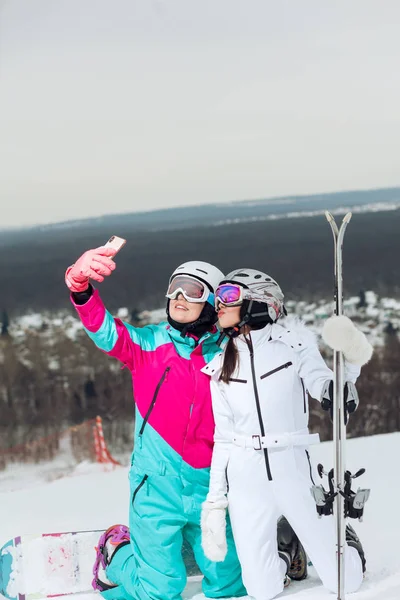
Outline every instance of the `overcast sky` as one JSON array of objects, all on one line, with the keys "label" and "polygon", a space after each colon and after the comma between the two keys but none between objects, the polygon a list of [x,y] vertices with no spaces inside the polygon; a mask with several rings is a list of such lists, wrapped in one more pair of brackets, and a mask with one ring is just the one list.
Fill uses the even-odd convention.
[{"label": "overcast sky", "polygon": [[400,0],[123,0],[0,0],[0,227],[50,222],[108,213],[144,210],[161,207],[349,189],[400,185]]}]

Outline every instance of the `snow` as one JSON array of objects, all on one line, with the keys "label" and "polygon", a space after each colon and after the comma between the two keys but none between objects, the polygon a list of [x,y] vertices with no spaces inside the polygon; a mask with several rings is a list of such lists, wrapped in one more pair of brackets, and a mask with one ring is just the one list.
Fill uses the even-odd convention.
[{"label": "snow", "polygon": [[[102,465],[83,463],[74,468],[66,453],[55,461],[42,465],[13,465],[0,473],[0,546],[12,537],[23,534],[84,529],[101,529],[118,522],[127,523],[129,502],[128,467],[109,467],[107,472]],[[400,432],[348,440],[347,449],[347,467],[354,472],[361,467],[366,467],[366,473],[355,483],[362,487],[371,488],[371,495],[365,509],[365,519],[362,523],[351,521],[363,543],[367,559],[367,575],[360,591],[350,597],[355,600],[397,600],[400,596],[400,563],[398,549],[399,528],[396,515],[397,506],[400,495],[400,483],[397,473],[397,457],[400,451]],[[321,600],[335,597],[323,589],[312,567],[309,578],[303,582],[293,582],[279,597],[289,596],[294,600]],[[325,469],[331,468],[333,459],[331,442],[309,448],[315,461],[324,463]],[[199,580],[192,580],[184,596],[203,600]],[[98,600],[98,594],[78,594],[77,600]]]},{"label": "snow", "polygon": [[[221,220],[214,223],[213,226],[218,226],[259,221],[271,221],[284,219],[301,218],[308,218],[326,214],[324,209],[317,209],[315,210],[304,210],[276,213],[260,216],[242,217],[238,217],[231,219]],[[349,212],[356,213],[363,213],[387,211],[394,211],[400,209],[400,202],[393,202],[371,203],[362,205],[344,206],[338,207],[330,211],[334,215],[341,215]]]},{"label": "snow", "polygon": [[39,313],[32,313],[23,316],[20,320],[20,327],[25,330],[28,329],[40,329],[43,324],[43,315]]},{"label": "snow", "polygon": [[143,311],[138,315],[142,322],[148,324],[157,324],[161,322],[166,320],[166,311],[165,307],[151,311]]},{"label": "snow", "polygon": [[400,303],[398,300],[391,298],[382,298],[381,301],[381,305],[383,309],[391,310],[396,311],[400,311]]}]

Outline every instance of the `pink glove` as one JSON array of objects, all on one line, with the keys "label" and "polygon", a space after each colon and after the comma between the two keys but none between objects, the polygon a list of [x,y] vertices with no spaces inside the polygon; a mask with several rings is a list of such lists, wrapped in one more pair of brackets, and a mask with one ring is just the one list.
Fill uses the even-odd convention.
[{"label": "pink glove", "polygon": [[104,281],[104,276],[109,276],[117,266],[111,258],[117,253],[115,249],[108,247],[99,247],[99,248],[88,250],[78,259],[76,263],[68,268],[65,275],[65,282],[71,292],[82,292],[88,289],[90,278],[96,281],[100,282]]}]

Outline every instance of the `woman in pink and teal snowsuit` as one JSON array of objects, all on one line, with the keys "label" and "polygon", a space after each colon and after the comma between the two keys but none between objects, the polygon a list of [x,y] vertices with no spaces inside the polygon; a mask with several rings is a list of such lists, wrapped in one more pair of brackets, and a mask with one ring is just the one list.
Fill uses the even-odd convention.
[{"label": "woman in pink and teal snowsuit", "polygon": [[165,600],[179,599],[186,583],[186,570],[182,557],[183,539],[191,545],[198,565],[204,576],[203,591],[210,598],[246,595],[229,524],[227,531],[227,557],[221,564],[206,559],[201,546],[200,513],[208,491],[214,429],[209,379],[201,370],[220,350],[216,343],[219,336],[215,327],[214,290],[224,275],[215,267],[205,262],[188,262],[177,268],[171,276],[167,296],[168,322],[136,328],[113,317],[105,308],[98,293],[89,282],[89,278],[100,282],[115,269],[114,249],[101,247],[85,252],[66,273],[66,282],[71,292],[71,298],[88,335],[101,350],[122,362],[132,373],[136,409],[134,450],[130,472],[130,531],[124,526],[112,526],[100,539],[96,561],[94,585],[106,599]]}]

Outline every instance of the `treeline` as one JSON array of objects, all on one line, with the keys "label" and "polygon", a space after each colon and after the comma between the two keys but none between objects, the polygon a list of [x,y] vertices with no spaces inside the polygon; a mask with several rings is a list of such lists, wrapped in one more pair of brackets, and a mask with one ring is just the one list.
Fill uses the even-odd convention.
[{"label": "treeline", "polygon": [[38,459],[51,457],[58,449],[58,434],[70,426],[101,415],[105,431],[117,452],[124,451],[132,445],[133,399],[130,373],[95,348],[84,332],[78,332],[76,341],[72,341],[61,328],[49,338],[45,330],[40,332],[28,332],[22,341],[9,335],[0,335],[0,466],[4,466],[9,457],[6,449],[22,446],[40,439],[49,438],[47,446],[38,446]]},{"label": "treeline", "polygon": [[[358,437],[400,431],[400,342],[395,331],[385,335],[385,343],[383,347],[375,349],[372,359],[362,370],[361,375],[357,382],[357,389],[360,400],[359,409],[350,417],[347,432],[350,437]],[[332,425],[329,418],[324,414],[316,400],[310,400],[310,421],[312,430],[319,432],[322,440],[328,440],[332,438]]]},{"label": "treeline", "polygon": [[[8,235],[0,239],[0,310],[6,310],[11,319],[18,314],[34,311],[65,309],[69,305],[64,280],[64,271],[83,251],[103,244],[112,233],[126,238],[128,242],[117,258],[117,271],[101,285],[102,295],[111,311],[123,306],[138,310],[159,308],[165,301],[164,296],[169,275],[176,266],[186,260],[200,259],[215,263],[225,272],[241,266],[260,268],[277,279],[288,298],[312,300],[331,297],[333,288],[333,244],[330,229],[324,216],[308,218],[295,218],[272,221],[257,221],[218,226],[178,227],[174,230],[137,230],[122,221],[113,223],[112,228],[104,219],[95,227],[87,229],[83,226],[65,230],[34,232],[14,238]],[[357,294],[362,289],[372,289],[380,295],[399,296],[398,257],[400,253],[400,210],[386,212],[355,214],[348,228],[344,250],[344,282],[346,295]]]},{"label": "treeline", "polygon": [[[121,369],[120,364],[97,350],[83,331],[78,333],[76,341],[71,340],[61,328],[49,337],[47,330],[28,333],[23,341],[8,335],[0,336],[0,466],[4,466],[7,461],[6,449],[44,438],[49,438],[47,455],[37,455],[38,459],[54,455],[57,451],[58,438],[57,433],[69,426],[81,423],[98,415],[102,416],[107,442],[113,452],[128,452],[132,449],[134,412],[131,376],[127,369]],[[348,430],[349,436],[363,436],[400,430],[400,345],[397,334],[387,335],[385,345],[376,351],[372,360],[363,370],[357,385],[362,405],[350,420]],[[310,400],[310,419],[311,429],[320,433],[323,440],[331,439],[332,425],[328,415],[321,410],[318,402]]]}]

